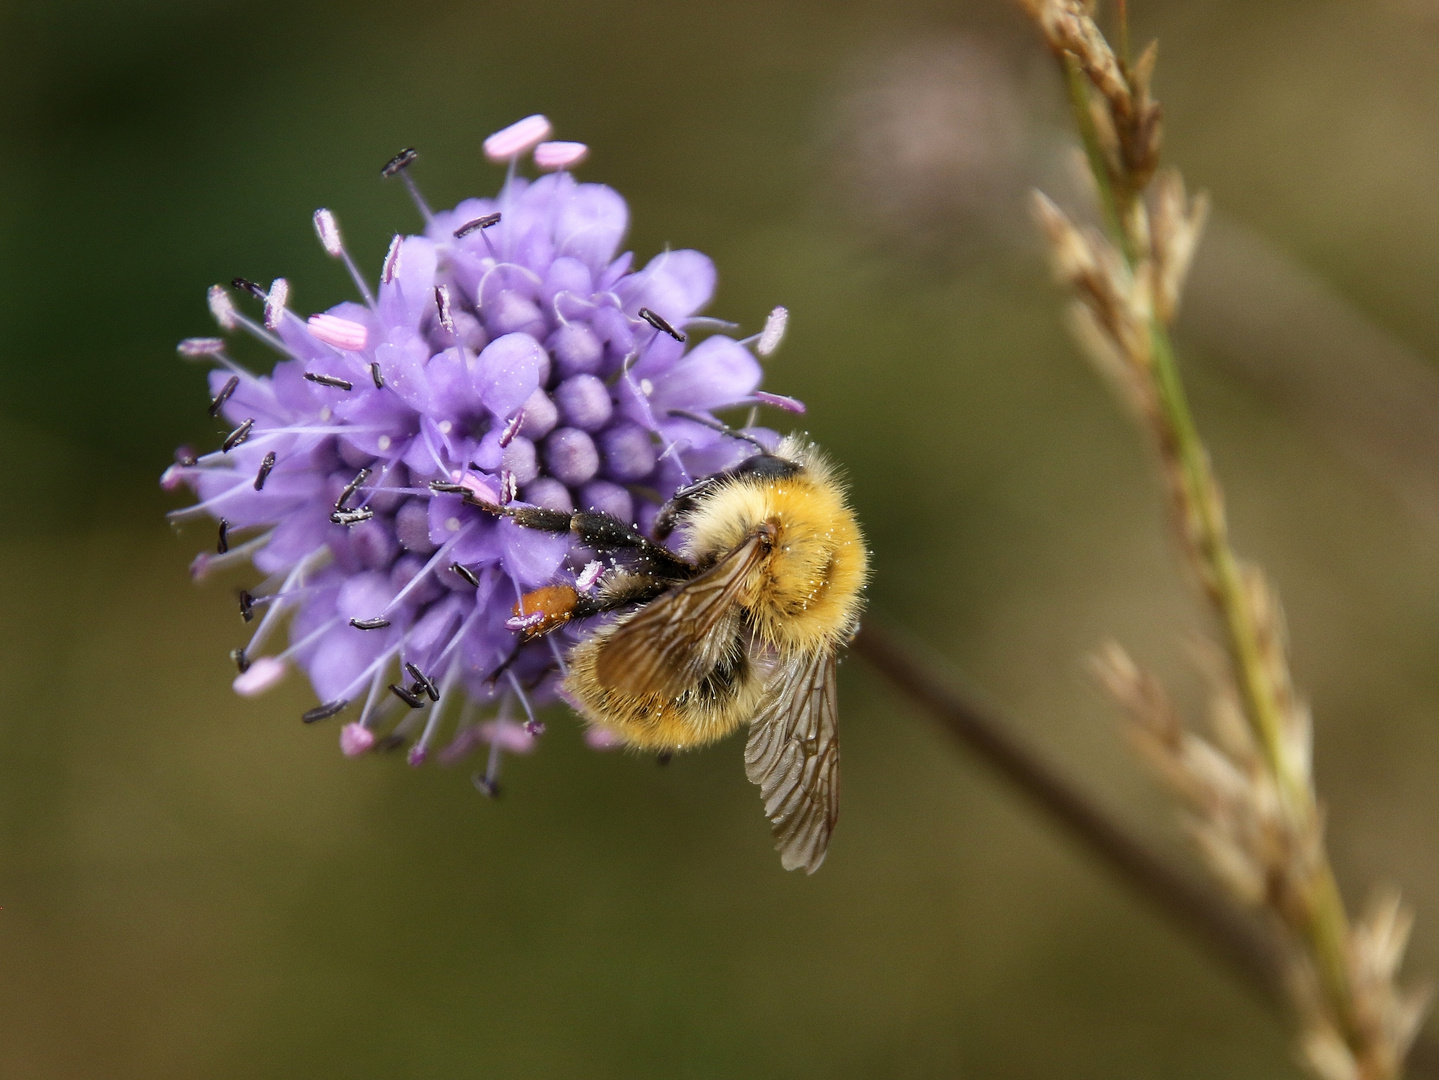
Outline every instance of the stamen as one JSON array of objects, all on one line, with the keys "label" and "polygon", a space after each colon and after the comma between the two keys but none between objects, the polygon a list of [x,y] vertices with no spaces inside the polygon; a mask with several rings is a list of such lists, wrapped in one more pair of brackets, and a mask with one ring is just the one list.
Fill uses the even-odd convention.
[{"label": "stamen", "polygon": [[307,380],[317,384],[347,391],[353,390],[353,383],[342,378],[306,371],[303,376]]},{"label": "stamen", "polygon": [[487,229],[501,222],[503,215],[499,212],[493,212],[467,222],[453,232],[454,238],[461,239],[478,230]]},{"label": "stamen", "polygon": [[763,391],[753,391],[752,398],[761,404],[769,405],[794,414],[803,414],[807,411],[804,403],[797,399],[789,396],[773,394]]},{"label": "stamen", "polygon": [[391,624],[389,620],[383,617],[376,617],[371,619],[361,620],[353,618],[349,621],[349,625],[359,630],[368,631],[382,629],[390,626]]},{"label": "stamen", "polygon": [[473,571],[459,563],[454,563],[449,568],[476,589],[480,586],[480,581]]},{"label": "stamen", "polygon": [[789,313],[784,306],[776,306],[768,316],[756,347],[757,354],[761,357],[767,357],[773,354],[779,346],[786,332],[788,317]]},{"label": "stamen", "polygon": [[273,534],[272,530],[261,534],[243,543],[232,548],[223,556],[202,552],[193,559],[190,568],[192,579],[197,582],[205,580],[210,572],[224,568],[244,560],[267,543]]},{"label": "stamen", "polygon": [[383,166],[381,172],[382,178],[389,179],[402,172],[419,157],[418,152],[415,148],[404,148]]},{"label": "stamen", "polygon": [[247,670],[238,675],[232,685],[236,693],[246,697],[254,697],[272,688],[282,680],[288,671],[287,665],[282,661],[274,657],[261,657],[252,662]]},{"label": "stamen", "polygon": [[453,335],[455,328],[450,307],[450,296],[448,286],[441,284],[435,287],[434,293],[440,324],[447,333]]},{"label": "stamen", "polygon": [[350,703],[344,699],[337,699],[311,709],[302,714],[301,719],[303,723],[310,724],[332,717],[343,711]]},{"label": "stamen", "polygon": [[199,462],[192,448],[185,446],[177,448],[176,455],[176,460],[178,465],[185,467],[193,467]]},{"label": "stamen", "polygon": [[511,470],[501,470],[501,480],[500,505],[507,505],[515,500],[518,495],[518,483],[516,475]]},{"label": "stamen", "polygon": [[243,674],[250,668],[251,664],[244,648],[237,648],[230,651],[230,658],[235,663],[239,673]]},{"label": "stamen", "polygon": [[675,328],[661,316],[647,308],[641,307],[638,312],[638,316],[658,331],[665,333],[681,344],[686,341],[686,336]]},{"label": "stamen", "polygon": [[254,616],[254,612],[253,608],[255,599],[247,590],[242,589],[239,594],[239,608],[243,621],[247,623],[253,621]]},{"label": "stamen", "polygon": [[368,507],[360,507],[355,509],[333,511],[329,519],[336,524],[351,527],[374,517],[374,511]]},{"label": "stamen", "polygon": [[411,691],[397,684],[393,683],[388,687],[392,693],[412,709],[419,709],[424,707],[424,701]]},{"label": "stamen", "polygon": [[237,313],[234,307],[233,302],[223,286],[214,285],[209,288],[207,295],[207,301],[212,315],[220,327],[225,330],[234,330],[237,324]]},{"label": "stamen", "polygon": [[229,551],[229,542],[228,537],[229,523],[227,519],[221,517],[219,521],[217,545],[217,554],[223,555]]},{"label": "stamen", "polygon": [[404,668],[414,679],[417,684],[433,702],[438,702],[440,697],[439,691],[431,679],[424,674],[417,666],[410,662],[404,662]]},{"label": "stamen", "polygon": [[228,453],[247,439],[255,422],[254,418],[247,418],[226,437],[221,447],[222,453]]},{"label": "stamen", "polygon": [[370,366],[370,372],[376,389],[383,389],[385,385],[379,362],[372,362]]},{"label": "stamen", "polygon": [[273,330],[277,329],[285,314],[285,308],[288,301],[289,285],[285,278],[280,278],[273,281],[269,291],[265,298],[264,317],[264,323],[267,329]]},{"label": "stamen", "polygon": [[764,454],[768,454],[769,450],[759,439],[743,431],[734,429],[718,420],[704,415],[686,410],[668,410],[667,415],[691,421],[730,437],[745,441],[755,446]]},{"label": "stamen", "polygon": [[325,250],[331,257],[338,258],[342,257],[344,253],[344,247],[341,233],[335,218],[331,211],[326,208],[320,208],[315,211],[313,217],[314,226],[318,237]]},{"label": "stamen", "polygon": [[345,248],[339,226],[332,212],[324,207],[315,211],[314,224],[317,235],[329,256],[342,259],[356,286],[368,306],[373,308],[375,304],[374,297],[367,283]]},{"label": "stamen", "polygon": [[505,448],[513,441],[523,425],[526,415],[525,409],[522,407],[507,423],[499,437],[498,444],[500,448]]},{"label": "stamen", "polygon": [[603,574],[604,566],[600,561],[589,561],[577,577],[575,585],[576,590],[580,592],[588,592],[594,588]]},{"label": "stamen", "polygon": [[276,452],[272,451],[267,453],[262,461],[253,484],[254,490],[261,491],[277,460]]},{"label": "stamen", "polygon": [[368,338],[368,329],[363,325],[346,319],[322,313],[309,316],[307,325],[312,335],[319,340],[336,348],[347,351],[359,351],[365,348]]},{"label": "stamen", "polygon": [[177,347],[177,352],[181,355],[188,358],[197,358],[214,355],[223,351],[226,344],[224,339],[215,337],[193,337],[182,340]]},{"label": "stamen", "polygon": [[241,379],[236,375],[232,375],[227,381],[209,405],[208,412],[211,417],[217,417],[220,411],[239,385]]},{"label": "stamen", "polygon": [[518,121],[492,134],[484,140],[483,146],[486,157],[493,162],[504,162],[517,157],[547,139],[552,131],[552,125],[544,115],[535,114]]},{"label": "stamen", "polygon": [[348,757],[358,757],[369,751],[374,745],[377,737],[370,730],[359,723],[349,723],[342,728],[340,736],[340,745],[343,754]]},{"label": "stamen", "polygon": [[335,510],[340,511],[347,509],[344,505],[355,493],[371,474],[372,470],[368,468],[362,468],[356,476],[343,490],[335,505]]},{"label": "stamen", "polygon": [[524,631],[541,624],[546,620],[546,614],[542,611],[535,611],[530,613],[509,618],[505,624],[506,628],[516,631]]},{"label": "stamen", "polygon": [[392,239],[382,266],[381,280],[383,284],[389,284],[393,281],[403,241],[403,236],[395,235]]},{"label": "stamen", "polygon": [[263,301],[266,299],[266,293],[258,284],[246,278],[237,276],[232,279],[231,286],[237,290],[249,292],[254,297]]},{"label": "stamen", "polygon": [[580,163],[588,156],[589,148],[585,143],[564,141],[541,142],[534,150],[534,162],[540,169],[559,170],[568,169]]}]

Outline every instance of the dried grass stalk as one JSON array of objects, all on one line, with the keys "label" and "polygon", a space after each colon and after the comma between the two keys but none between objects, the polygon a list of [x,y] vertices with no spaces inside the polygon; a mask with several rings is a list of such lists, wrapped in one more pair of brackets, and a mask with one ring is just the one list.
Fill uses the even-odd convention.
[{"label": "dried grass stalk", "polygon": [[[1428,991],[1400,988],[1396,978],[1412,918],[1394,893],[1383,893],[1359,922],[1351,924],[1325,850],[1322,815],[1311,774],[1311,720],[1291,681],[1282,609],[1259,569],[1236,558],[1229,542],[1223,497],[1188,407],[1169,333],[1208,210],[1204,197],[1190,198],[1178,171],[1159,169],[1162,109],[1149,93],[1157,52],[1152,44],[1134,64],[1112,49],[1084,0],[1020,0],[1060,63],[1095,184],[1105,229],[1079,226],[1043,194],[1035,193],[1034,214],[1047,239],[1055,276],[1073,298],[1068,320],[1082,349],[1113,385],[1155,441],[1183,554],[1217,616],[1225,647],[1218,662],[1205,663],[1213,697],[1208,734],[1198,734],[1185,723],[1157,680],[1143,672],[1117,644],[1106,646],[1095,661],[1096,674],[1128,715],[1133,742],[1185,804],[1187,829],[1217,880],[1237,901],[1264,914],[1284,953],[1290,996],[1300,1027],[1300,1057],[1322,1080],[1394,1080],[1426,1009]],[[1128,42],[1123,5],[1118,10],[1121,42]]]}]

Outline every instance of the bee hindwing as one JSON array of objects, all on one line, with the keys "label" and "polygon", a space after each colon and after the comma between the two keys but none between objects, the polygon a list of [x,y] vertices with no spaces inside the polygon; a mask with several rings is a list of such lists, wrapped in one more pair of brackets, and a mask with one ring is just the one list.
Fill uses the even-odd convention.
[{"label": "bee hindwing", "polygon": [[836,693],[836,654],[829,650],[819,650],[781,662],[773,674],[760,711],[752,723],[745,753],[747,777],[759,787],[784,868],[813,872],[822,864],[839,811],[839,748]]},{"label": "bee hindwing", "polygon": [[600,648],[595,659],[595,676],[606,689],[636,696],[656,694],[663,698],[673,698],[693,687],[716,667],[727,651],[734,647],[733,634],[721,632],[726,621],[736,620],[736,598],[752,569],[767,550],[759,537],[753,535],[704,572],[644,605],[616,628]]}]

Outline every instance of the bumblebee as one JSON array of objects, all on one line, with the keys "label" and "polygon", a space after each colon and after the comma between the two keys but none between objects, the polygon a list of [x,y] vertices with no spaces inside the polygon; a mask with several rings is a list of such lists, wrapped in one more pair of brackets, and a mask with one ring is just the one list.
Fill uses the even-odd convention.
[{"label": "bumblebee", "polygon": [[[747,777],[759,787],[784,868],[813,872],[822,864],[839,812],[839,748],[835,678],[838,652],[857,630],[869,562],[860,531],[835,471],[811,443],[791,435],[773,452],[763,450],[730,469],[682,488],[659,512],[652,539],[607,514],[479,504],[528,528],[571,533],[579,543],[614,558],[616,568],[589,593],[568,585],[547,586],[522,596],[516,610],[530,639],[575,621],[618,611],[618,617],[596,629],[572,648],[562,691],[586,721],[635,748],[666,755],[718,741],[748,723],[745,757]],[[678,555],[663,544],[673,534],[681,541]]]}]

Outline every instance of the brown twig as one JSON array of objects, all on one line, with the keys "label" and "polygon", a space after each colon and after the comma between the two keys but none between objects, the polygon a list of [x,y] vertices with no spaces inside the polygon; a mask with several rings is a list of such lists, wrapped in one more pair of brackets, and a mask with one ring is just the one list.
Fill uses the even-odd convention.
[{"label": "brown twig", "polygon": [[[1172,865],[1129,831],[1077,785],[1044,760],[1016,734],[1001,709],[973,690],[961,687],[953,676],[939,673],[937,664],[916,660],[914,643],[903,641],[871,615],[853,643],[853,648],[880,675],[928,713],[938,726],[992,768],[1127,887],[1155,907],[1197,943],[1220,958],[1276,1010],[1286,1007],[1281,961],[1267,935],[1221,893]],[[1421,1034],[1407,1057],[1409,1076],[1439,1079],[1439,1044]]]}]

